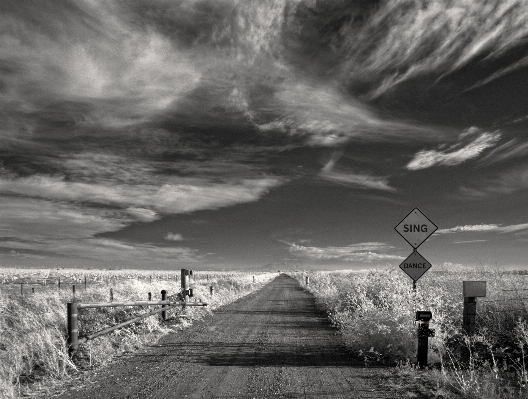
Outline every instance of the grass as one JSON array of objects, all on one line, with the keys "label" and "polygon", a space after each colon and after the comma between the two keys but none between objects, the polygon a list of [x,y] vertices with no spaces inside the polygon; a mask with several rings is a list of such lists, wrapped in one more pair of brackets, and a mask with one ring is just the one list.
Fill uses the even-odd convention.
[{"label": "grass", "polygon": [[[81,345],[72,360],[67,355],[67,334],[66,303],[74,299],[70,283],[77,282],[75,298],[83,302],[107,302],[112,288],[114,301],[130,301],[147,300],[147,293],[151,291],[153,300],[161,299],[161,289],[168,290],[170,296],[180,290],[179,272],[118,270],[104,271],[60,270],[62,289],[52,282],[57,280],[57,271],[2,268],[0,282],[6,282],[0,285],[0,398],[15,398],[25,395],[43,393],[52,385],[71,379],[82,370],[100,368],[117,356],[135,351],[156,340],[166,333],[184,328],[197,319],[203,317],[218,307],[231,302],[257,289],[277,275],[276,273],[196,272],[191,286],[194,290],[194,299],[209,303],[208,307],[188,307],[184,312],[172,310],[168,315],[173,317],[172,322],[164,323],[157,314]],[[118,307],[120,308],[81,309],[79,316],[80,332],[81,336],[127,320],[153,307]],[[47,278],[46,286],[25,284],[24,296],[20,296],[20,286],[8,283],[22,279],[29,282]],[[214,296],[210,296],[209,286],[214,286]],[[88,286],[84,289],[84,276]]]},{"label": "grass", "polygon": [[[339,328],[348,347],[364,359],[366,364],[375,361],[397,366],[401,376],[410,375],[409,381],[420,381],[421,390],[427,388],[426,396],[442,398],[458,397],[488,399],[503,399],[528,397],[528,368],[528,314],[524,305],[528,295],[528,277],[521,272],[507,271],[497,267],[459,268],[445,268],[427,273],[418,281],[416,293],[412,289],[412,281],[397,267],[388,269],[353,272],[302,272],[292,274],[323,303],[332,322]],[[487,297],[477,299],[477,330],[475,335],[468,337],[462,332],[462,312],[463,308],[462,285],[463,280],[474,281],[487,281]],[[417,341],[417,326],[414,320],[416,310],[430,310],[434,316],[430,326],[436,330],[436,336],[430,339],[429,368],[421,371],[415,365]],[[462,361],[462,350],[470,350],[469,362]],[[306,286],[307,275],[310,282]]]}]

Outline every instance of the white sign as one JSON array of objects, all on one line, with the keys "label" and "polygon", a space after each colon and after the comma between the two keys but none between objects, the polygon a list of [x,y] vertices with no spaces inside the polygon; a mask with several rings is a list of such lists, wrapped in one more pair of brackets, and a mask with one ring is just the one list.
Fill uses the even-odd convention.
[{"label": "white sign", "polygon": [[417,208],[414,208],[394,229],[415,249],[416,249],[430,236],[439,228],[430,220]]},{"label": "white sign", "polygon": [[416,251],[415,251],[400,264],[400,268],[410,277],[416,282],[432,265],[421,255]]}]

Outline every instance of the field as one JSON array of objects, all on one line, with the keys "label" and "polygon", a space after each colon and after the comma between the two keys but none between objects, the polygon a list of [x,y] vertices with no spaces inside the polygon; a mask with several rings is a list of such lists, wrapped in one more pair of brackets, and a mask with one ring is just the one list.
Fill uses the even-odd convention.
[{"label": "field", "polygon": [[[66,342],[67,334],[66,303],[76,299],[85,302],[108,302],[112,294],[114,301],[132,301],[147,300],[149,291],[153,300],[161,300],[161,290],[167,289],[169,296],[180,291],[180,271],[86,270],[70,269],[52,270],[1,268],[0,273],[0,346],[0,398],[11,398],[33,394],[38,396],[46,391],[47,387],[67,381],[73,377],[79,369],[93,369],[105,365],[116,356],[137,350],[169,332],[183,328],[218,307],[231,302],[257,289],[277,275],[276,273],[195,272],[191,283],[194,293],[192,300],[207,302],[207,307],[187,308],[184,312],[173,310],[169,312],[169,321],[165,323],[160,321],[158,314],[81,345],[72,362],[68,357]],[[126,320],[145,312],[153,307],[122,307],[82,310],[79,315],[80,335],[97,331]],[[214,296],[210,295],[210,286],[214,287]],[[61,283],[60,290],[58,283],[60,277]]]},{"label": "field", "polygon": [[[526,306],[528,299],[528,275],[518,271],[506,271],[498,267],[462,268],[435,267],[420,279],[414,293],[411,280],[397,268],[367,271],[309,272],[288,273],[315,295],[333,323],[339,328],[348,348],[364,360],[366,366],[378,361],[397,368],[400,376],[423,385],[427,397],[449,398],[461,397],[485,399],[526,397],[528,378],[526,350],[528,346],[528,314]],[[160,299],[160,291],[164,289],[175,295],[180,289],[180,272],[115,270],[86,271],[80,270],[27,270],[2,268],[0,276],[0,397],[13,398],[38,392],[45,392],[48,387],[70,380],[81,370],[101,367],[117,356],[134,351],[153,342],[165,333],[184,328],[207,313],[257,289],[277,275],[278,273],[196,272],[191,285],[194,289],[194,300],[208,302],[210,306],[203,308],[188,308],[183,312],[171,310],[169,322],[163,323],[157,315],[81,345],[72,362],[66,354],[66,303],[74,299],[89,302],[115,301],[146,300],[150,291],[153,300]],[[81,336],[131,318],[148,308],[119,308],[83,309],[80,314]],[[477,300],[477,333],[469,339],[462,332],[462,280],[487,281],[487,296]],[[416,358],[417,326],[414,321],[415,310],[430,310],[434,316],[430,326],[437,332],[430,340],[429,370],[418,370],[414,365]],[[461,354],[465,347],[470,351],[469,363],[461,361]],[[210,286],[214,286],[214,296],[210,295]]]},{"label": "field", "polygon": [[[471,269],[453,268],[433,271],[429,271],[418,281],[416,294],[412,291],[412,281],[400,269],[354,272],[301,272],[293,274],[326,308],[331,320],[341,331],[349,348],[364,359],[366,364],[375,360],[398,365],[401,372],[417,378],[418,372],[412,365],[416,360],[417,337],[414,311],[432,311],[433,319],[430,326],[436,330],[435,337],[429,339],[429,370],[425,372],[434,389],[428,392],[428,396],[435,397],[502,398],[513,398],[526,397],[528,379],[527,362],[528,331],[526,302],[528,298],[528,276],[519,271],[506,271],[496,267],[483,267]],[[462,334],[463,295],[462,297],[462,280],[475,281],[487,281],[487,297],[477,299],[477,317],[476,334],[469,339]],[[461,353],[467,347],[470,351],[469,363],[461,361]],[[310,282],[306,286],[306,276]]]}]

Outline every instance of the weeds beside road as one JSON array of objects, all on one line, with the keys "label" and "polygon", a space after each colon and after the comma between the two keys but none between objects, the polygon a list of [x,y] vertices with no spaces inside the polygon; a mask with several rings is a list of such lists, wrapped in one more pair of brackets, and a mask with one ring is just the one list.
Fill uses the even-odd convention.
[{"label": "weeds beside road", "polygon": [[[117,356],[134,351],[175,329],[181,329],[216,308],[231,302],[257,289],[274,277],[277,273],[198,272],[194,282],[194,299],[210,303],[208,307],[196,309],[186,308],[185,317],[176,323],[162,323],[158,316],[151,316],[131,326],[126,327],[81,345],[74,363],[68,358],[66,343],[67,336],[66,303],[72,300],[71,287],[63,287],[60,292],[56,287],[41,288],[34,293],[21,296],[18,291],[7,295],[5,286],[0,285],[0,398],[16,398],[27,392],[34,392],[40,388],[45,390],[46,385],[68,380],[79,369],[93,369],[103,366]],[[112,288],[115,301],[128,301],[147,300],[147,292],[152,292],[153,300],[159,300],[161,289],[169,290],[169,294],[174,294],[180,290],[179,272],[143,271],[98,271],[72,270],[60,271],[70,277],[84,281],[84,276],[88,275],[87,290],[77,290],[76,298],[84,302],[109,302],[109,289]],[[134,307],[81,310],[79,318],[81,333],[92,332],[129,319],[147,310]],[[33,273],[35,278],[49,271],[10,269],[2,269],[3,274]],[[209,288],[212,285],[215,291],[211,298]],[[177,314],[178,310],[171,310],[169,316]]]},{"label": "weeds beside road", "polygon": [[[431,387],[428,394],[432,397],[462,397],[484,399],[516,399],[528,396],[527,384],[528,380],[527,354],[528,342],[528,314],[524,305],[528,295],[528,276],[518,272],[482,267],[474,269],[447,269],[427,272],[418,282],[416,294],[412,289],[412,281],[398,268],[382,270],[355,272],[308,272],[291,273],[324,305],[331,320],[340,330],[349,348],[364,359],[366,363],[376,360],[398,365],[402,375],[411,375],[411,379],[428,380]],[[462,280],[487,281],[487,297],[478,299],[477,322],[477,334],[466,338],[462,332],[462,311],[463,307]],[[418,372],[413,365],[416,359],[417,337],[417,327],[413,320],[417,310],[432,311],[433,319],[431,325],[436,331],[436,336],[430,340],[429,361],[430,371]],[[460,355],[463,347],[469,348],[471,356],[468,364],[461,361]],[[310,278],[307,286],[305,276]]]}]

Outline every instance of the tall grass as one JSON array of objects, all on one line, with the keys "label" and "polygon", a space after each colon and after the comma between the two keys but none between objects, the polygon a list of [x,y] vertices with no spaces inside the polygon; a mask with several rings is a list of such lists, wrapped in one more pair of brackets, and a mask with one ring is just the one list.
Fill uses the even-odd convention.
[{"label": "tall grass", "polygon": [[[67,336],[66,303],[73,300],[72,286],[63,286],[59,292],[57,285],[37,286],[34,294],[26,292],[21,296],[18,287],[14,290],[8,285],[0,285],[0,398],[15,398],[44,386],[48,387],[55,383],[69,379],[79,370],[101,367],[117,356],[134,351],[154,341],[164,334],[190,325],[192,321],[205,316],[218,307],[231,302],[257,289],[277,275],[276,273],[263,273],[253,274],[238,272],[197,272],[191,286],[194,292],[194,300],[206,302],[210,305],[204,308],[188,307],[184,312],[171,310],[168,316],[173,318],[166,323],[156,315],[80,345],[79,350],[71,360],[67,354]],[[176,294],[180,289],[179,272],[125,271],[102,271],[60,270],[62,280],[79,280],[75,298],[83,302],[108,302],[111,287],[115,301],[130,301],[147,300],[147,293],[151,291],[153,300],[161,299],[161,289],[168,290],[169,294]],[[152,308],[120,307],[119,308],[81,309],[79,316],[81,335],[89,334],[131,318]],[[49,270],[25,270],[2,268],[2,281],[10,282],[22,276],[36,280],[44,276],[53,277]],[[214,286],[214,295],[210,296],[209,286]],[[85,275],[87,279],[87,289],[83,289]]]},{"label": "tall grass", "polygon": [[[433,318],[430,326],[436,330],[436,336],[430,339],[429,362],[431,369],[428,374],[442,388],[442,392],[449,392],[471,398],[487,399],[528,397],[528,370],[526,366],[528,351],[528,315],[524,306],[524,297],[528,297],[528,276],[494,267],[483,267],[468,269],[444,268],[426,273],[418,282],[416,293],[412,289],[412,281],[396,267],[375,271],[308,272],[292,274],[326,307],[329,317],[340,330],[348,347],[363,358],[367,364],[373,360],[410,367],[415,363],[417,344],[417,326],[414,320],[416,311],[432,310]],[[477,299],[477,333],[470,337],[464,335],[462,329],[462,316],[463,308],[462,285],[463,280],[487,281],[487,297]],[[470,350],[469,362],[462,361],[461,353],[465,350]],[[310,283],[305,285],[307,275]]]}]

